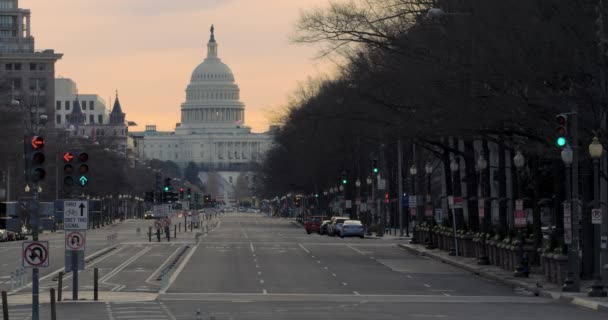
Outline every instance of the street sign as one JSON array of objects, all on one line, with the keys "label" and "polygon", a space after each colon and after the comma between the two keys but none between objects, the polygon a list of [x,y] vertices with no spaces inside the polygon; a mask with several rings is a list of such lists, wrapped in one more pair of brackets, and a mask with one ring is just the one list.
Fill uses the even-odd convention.
[{"label": "street sign", "polygon": [[462,197],[454,196],[448,196],[448,204],[451,209],[462,209],[463,207],[463,199]]},{"label": "street sign", "polygon": [[515,209],[516,211],[520,211],[524,210],[523,201],[522,199],[517,199],[515,202]]},{"label": "street sign", "polygon": [[592,224],[602,224],[602,213],[601,209],[597,208],[599,209],[592,209],[591,214],[592,212]]},{"label": "street sign", "polygon": [[345,208],[352,208],[352,201],[350,200],[345,200]]},{"label": "street sign", "polygon": [[67,233],[65,238],[66,242],[65,244],[66,246],[66,250],[69,251],[84,251],[85,249],[86,235],[84,231],[80,231],[76,230],[77,231],[72,231]]},{"label": "street sign", "polygon": [[425,208],[425,216],[428,217],[432,217],[433,215],[433,209],[431,205],[426,205]]},{"label": "street sign", "polygon": [[386,180],[384,179],[380,179],[379,177],[378,182],[378,190],[385,190],[386,188]]},{"label": "street sign", "polygon": [[36,268],[43,267],[48,267],[49,261],[48,241],[24,241],[22,244],[22,263],[23,267],[32,267]]},{"label": "street sign", "polygon": [[88,230],[88,200],[75,200],[77,201],[69,200],[65,200],[64,203],[64,230]]},{"label": "street sign", "polygon": [[413,207],[415,208],[410,208],[410,215],[412,216],[416,216],[417,214],[417,208]]},{"label": "street sign", "polygon": [[368,210],[367,205],[367,203],[361,203],[360,208],[361,211],[366,211]]},{"label": "street sign", "polygon": [[516,228],[521,228],[526,227],[526,215],[524,210],[516,210],[514,213],[514,224]]},{"label": "street sign", "polygon": [[408,195],[403,195],[402,198],[402,207],[409,207],[409,199]]},{"label": "street sign", "polygon": [[76,254],[77,258],[77,270],[84,270],[85,268],[85,252],[83,251],[71,251],[65,250],[64,253],[64,271],[67,272],[71,272],[73,268],[72,267],[72,255]]},{"label": "street sign", "polygon": [[409,208],[416,208],[417,206],[417,195],[410,195],[409,198]]}]

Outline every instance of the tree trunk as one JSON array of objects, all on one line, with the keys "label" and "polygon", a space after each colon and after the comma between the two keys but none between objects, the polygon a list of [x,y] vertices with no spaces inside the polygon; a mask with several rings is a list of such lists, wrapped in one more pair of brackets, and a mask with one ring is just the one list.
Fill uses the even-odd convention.
[{"label": "tree trunk", "polygon": [[499,224],[498,228],[505,236],[508,231],[507,208],[506,168],[505,161],[506,153],[506,149],[502,137],[498,143],[498,187],[499,209]]},{"label": "tree trunk", "polygon": [[540,157],[537,155],[531,159],[532,169],[532,176],[534,180],[533,209],[533,223],[534,245],[535,250],[542,246],[542,229],[541,212],[541,208],[538,203],[540,199],[541,186],[540,185],[540,173],[539,169],[540,161]]},{"label": "tree trunk", "polygon": [[[446,196],[451,196],[452,194],[453,196],[453,187],[451,178],[452,176],[450,168],[450,153],[448,149],[444,149],[443,152],[443,158],[442,158],[445,183],[446,187]],[[448,213],[446,216],[448,217],[447,222],[448,225],[452,225],[452,211],[451,211],[448,206]],[[447,197],[446,197],[446,201],[447,201]]]}]

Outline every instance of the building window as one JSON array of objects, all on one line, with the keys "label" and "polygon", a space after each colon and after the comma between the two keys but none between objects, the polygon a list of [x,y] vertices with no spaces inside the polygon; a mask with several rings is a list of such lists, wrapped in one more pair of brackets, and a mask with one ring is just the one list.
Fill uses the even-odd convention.
[{"label": "building window", "polygon": [[101,124],[103,123],[103,115],[98,115],[98,123]]},{"label": "building window", "polygon": [[56,124],[61,124],[61,115],[57,115],[56,118]]},{"label": "building window", "polygon": [[231,183],[233,183],[233,178],[231,175],[229,178],[229,183],[233,184]]},{"label": "building window", "polygon": [[5,70],[10,71],[14,70],[13,69],[13,65],[12,63],[9,63],[5,64]]},{"label": "building window", "polygon": [[14,70],[19,71],[21,70],[21,63],[15,63],[14,66]]},{"label": "building window", "polygon": [[38,70],[43,71],[46,69],[46,65],[43,63],[39,63],[38,66]]},{"label": "building window", "polygon": [[65,101],[65,110],[70,110],[70,101]]},{"label": "building window", "polygon": [[82,110],[86,110],[86,101],[81,101],[81,108]]},{"label": "building window", "polygon": [[61,101],[56,101],[56,110],[61,110]]},{"label": "building window", "polygon": [[94,115],[89,115],[89,123],[92,124],[94,123]]},{"label": "building window", "polygon": [[94,101],[89,101],[89,110],[94,110]]},{"label": "building window", "polygon": [[69,122],[69,115],[65,115],[65,121],[68,122]]},{"label": "building window", "polygon": [[30,71],[36,71],[37,69],[37,64],[35,63],[30,63]]}]

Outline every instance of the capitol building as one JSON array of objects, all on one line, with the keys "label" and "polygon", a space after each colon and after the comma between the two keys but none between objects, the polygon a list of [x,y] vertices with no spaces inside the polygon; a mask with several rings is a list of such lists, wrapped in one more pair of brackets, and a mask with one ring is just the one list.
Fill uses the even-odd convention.
[{"label": "capitol building", "polygon": [[131,136],[135,139],[136,147],[140,159],[150,160],[173,161],[183,168],[191,162],[195,163],[201,170],[199,177],[205,186],[212,180],[217,181],[211,192],[218,199],[228,203],[235,204],[235,187],[238,179],[245,178],[248,184],[253,184],[252,164],[261,162],[265,153],[270,147],[272,139],[270,133],[252,133],[251,128],[245,125],[245,105],[240,100],[240,91],[230,68],[219,59],[217,43],[212,25],[210,38],[207,45],[207,58],[193,70],[190,82],[186,89],[186,98],[181,107],[181,122],[177,124],[174,132],[158,132],[155,125],[146,125],[145,132],[132,132]]}]

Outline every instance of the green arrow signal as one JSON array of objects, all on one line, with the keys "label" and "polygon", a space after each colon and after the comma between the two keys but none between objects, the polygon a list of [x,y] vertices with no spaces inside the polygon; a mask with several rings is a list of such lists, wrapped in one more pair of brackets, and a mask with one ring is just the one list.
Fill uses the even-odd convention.
[{"label": "green arrow signal", "polygon": [[81,186],[86,186],[88,183],[88,178],[84,176],[81,176],[79,179]]}]

